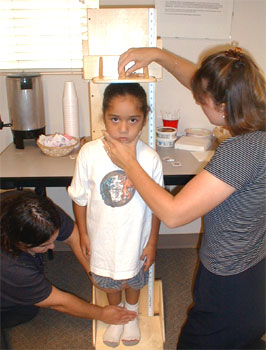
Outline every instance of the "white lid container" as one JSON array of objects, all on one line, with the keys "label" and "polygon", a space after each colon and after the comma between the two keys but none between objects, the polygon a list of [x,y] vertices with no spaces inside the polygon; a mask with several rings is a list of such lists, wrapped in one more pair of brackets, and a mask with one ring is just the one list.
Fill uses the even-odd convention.
[{"label": "white lid container", "polygon": [[163,138],[158,138],[156,139],[157,145],[157,146],[162,147],[174,147],[175,141],[176,141],[175,139],[171,140],[170,140]]},{"label": "white lid container", "polygon": [[202,138],[211,138],[212,134],[212,132],[210,130],[201,128],[187,128],[186,130],[185,128],[186,136],[192,136]]},{"label": "white lid container", "polygon": [[177,129],[176,129],[172,127],[158,127],[156,131],[157,138],[161,139],[170,140],[176,140],[177,136]]}]

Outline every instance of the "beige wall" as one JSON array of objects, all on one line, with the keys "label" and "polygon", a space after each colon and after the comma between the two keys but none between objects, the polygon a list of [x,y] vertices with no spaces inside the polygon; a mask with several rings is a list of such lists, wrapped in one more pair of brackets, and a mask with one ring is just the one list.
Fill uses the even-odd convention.
[{"label": "beige wall", "polygon": [[[266,72],[266,23],[265,0],[234,0],[234,15],[232,25],[232,38],[226,41],[220,40],[167,39],[163,37],[163,44],[164,48],[181,55],[196,63],[202,52],[210,48],[227,44],[234,40],[238,42],[240,46],[248,50],[262,70]],[[82,79],[81,75],[44,75],[43,80],[47,133],[59,132],[63,131],[62,97],[64,81],[71,80],[75,82],[79,101],[79,108],[81,136],[86,136],[90,134],[89,119],[88,84]],[[176,82],[176,80],[165,71],[163,80],[157,84],[156,91],[156,110],[157,114],[162,110],[170,110],[181,109],[181,118],[179,128],[181,135],[186,127],[203,127],[213,129],[201,110],[194,102],[190,92],[186,90]],[[49,188],[48,195],[68,212],[72,214],[71,203],[64,188]],[[9,121],[5,83],[5,77],[0,75],[0,114],[5,122]],[[193,223],[178,229],[174,229],[170,230],[162,225],[161,233],[191,233],[200,232],[201,220],[198,220]],[[155,1],[137,1],[131,0],[109,1],[100,1],[100,5],[135,5],[153,5]],[[10,129],[5,129],[0,132],[0,152],[9,144],[13,141]]]}]

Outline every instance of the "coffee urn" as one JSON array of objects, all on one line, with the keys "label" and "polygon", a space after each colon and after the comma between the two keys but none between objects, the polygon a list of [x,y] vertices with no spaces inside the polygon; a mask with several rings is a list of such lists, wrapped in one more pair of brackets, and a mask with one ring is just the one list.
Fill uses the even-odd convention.
[{"label": "coffee urn", "polygon": [[14,144],[15,144],[16,148],[23,149],[24,147],[24,139],[37,139],[40,134],[45,134],[45,120],[43,96],[42,83],[40,74],[25,74],[21,75],[11,75],[6,78],[7,91],[8,105]]}]

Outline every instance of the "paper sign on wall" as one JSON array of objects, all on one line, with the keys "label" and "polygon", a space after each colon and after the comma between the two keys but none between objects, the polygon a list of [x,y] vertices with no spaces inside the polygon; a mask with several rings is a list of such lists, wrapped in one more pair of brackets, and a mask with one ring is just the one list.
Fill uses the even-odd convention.
[{"label": "paper sign on wall", "polygon": [[176,37],[185,38],[208,39],[231,39],[231,28],[233,12],[233,0],[181,0],[156,0],[155,3],[157,9],[158,19],[158,35],[162,37]]}]

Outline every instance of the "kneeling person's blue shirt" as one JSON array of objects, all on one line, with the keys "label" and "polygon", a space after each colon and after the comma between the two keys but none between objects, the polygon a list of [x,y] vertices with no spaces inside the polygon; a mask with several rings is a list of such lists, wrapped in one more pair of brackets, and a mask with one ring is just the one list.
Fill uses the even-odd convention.
[{"label": "kneeling person's blue shirt", "polygon": [[[21,252],[18,256],[14,256],[1,250],[1,312],[15,311],[18,308],[24,306],[30,306],[40,302],[48,298],[52,289],[52,283],[45,278],[41,254],[35,254],[34,256],[25,252]],[[57,239],[59,241],[65,241],[71,234],[74,227],[74,223],[72,219],[58,207],[57,207],[60,218],[60,227]]]}]

